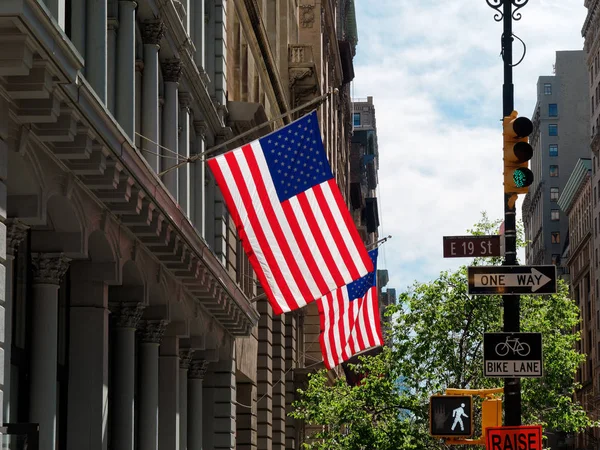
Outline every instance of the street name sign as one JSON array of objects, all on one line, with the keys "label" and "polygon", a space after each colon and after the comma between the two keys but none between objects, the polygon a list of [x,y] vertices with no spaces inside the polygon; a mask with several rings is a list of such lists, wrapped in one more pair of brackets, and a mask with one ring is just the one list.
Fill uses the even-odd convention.
[{"label": "street name sign", "polygon": [[470,437],[473,433],[473,428],[472,423],[473,417],[472,396],[468,395],[434,395],[430,397],[430,432],[433,437]]},{"label": "street name sign", "polygon": [[542,429],[541,425],[532,425],[528,426],[515,426],[493,427],[486,428],[485,432],[486,438],[486,450],[542,450]]},{"label": "street name sign", "polygon": [[515,294],[552,294],[557,292],[556,277],[556,266],[552,265],[545,265],[541,266],[468,266],[468,293],[478,295]]},{"label": "street name sign", "polygon": [[484,257],[501,256],[501,235],[488,235],[484,236],[443,236],[443,248],[444,258],[461,257]]},{"label": "street name sign", "polygon": [[520,377],[542,377],[542,337],[541,333],[514,333],[506,332],[504,333],[484,333],[483,343],[484,357],[484,376],[489,377],[499,377],[503,378]]}]

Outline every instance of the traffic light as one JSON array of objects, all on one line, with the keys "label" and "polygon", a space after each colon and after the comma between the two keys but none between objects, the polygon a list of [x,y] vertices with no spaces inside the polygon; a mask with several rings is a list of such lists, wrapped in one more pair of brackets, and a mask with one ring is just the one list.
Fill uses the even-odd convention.
[{"label": "traffic light", "polygon": [[528,161],[533,157],[533,150],[528,141],[528,137],[533,131],[533,125],[530,119],[523,117],[518,117],[518,112],[514,111],[511,114],[503,119],[504,157],[504,193],[509,195],[508,204],[512,210],[518,194],[527,193],[528,187],[532,184],[534,177],[532,172],[528,167]]},{"label": "traffic light", "polygon": [[433,437],[468,437],[472,435],[473,431],[472,420],[473,420],[472,399],[471,395],[435,395],[430,397],[430,432]]}]

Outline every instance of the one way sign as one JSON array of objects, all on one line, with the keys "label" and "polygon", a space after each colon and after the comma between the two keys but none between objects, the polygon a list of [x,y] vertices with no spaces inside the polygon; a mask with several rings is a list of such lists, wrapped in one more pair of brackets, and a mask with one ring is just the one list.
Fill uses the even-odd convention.
[{"label": "one way sign", "polygon": [[552,265],[545,266],[474,266],[468,267],[468,294],[483,295],[508,294],[549,294],[556,293],[557,289],[556,284],[556,266]]}]

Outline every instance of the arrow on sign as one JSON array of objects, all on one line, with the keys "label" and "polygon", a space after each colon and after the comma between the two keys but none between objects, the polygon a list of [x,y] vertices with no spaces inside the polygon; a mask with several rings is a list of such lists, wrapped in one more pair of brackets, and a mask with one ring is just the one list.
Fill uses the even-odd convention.
[{"label": "arrow on sign", "polygon": [[534,268],[532,268],[530,273],[514,273],[516,274],[506,273],[474,274],[474,287],[498,287],[502,286],[513,287],[531,287],[531,291],[534,292],[551,281],[551,278],[545,275]]}]

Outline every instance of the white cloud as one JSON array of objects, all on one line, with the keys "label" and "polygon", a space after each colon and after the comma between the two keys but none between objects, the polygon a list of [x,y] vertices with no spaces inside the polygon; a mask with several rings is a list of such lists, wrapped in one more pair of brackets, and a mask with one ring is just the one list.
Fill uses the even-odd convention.
[{"label": "white cloud", "polygon": [[[440,270],[455,268],[468,260],[443,260],[442,255],[442,235],[461,235],[479,220],[481,211],[487,211],[491,218],[502,218],[502,172],[501,101],[503,68],[500,50],[501,23],[493,21],[494,12],[484,0],[461,0],[450,2],[435,0],[357,0],[357,16],[359,39],[355,61],[356,78],[353,83],[353,96],[361,98],[373,96],[376,110],[380,163],[379,183],[380,195],[381,235],[393,234],[393,239],[385,244],[380,267],[388,267],[391,287],[405,288],[414,280],[425,281],[436,277]],[[514,69],[515,107],[523,115],[529,116],[535,105],[537,76],[551,74],[556,50],[576,50],[582,48],[581,30],[586,13],[582,0],[533,0],[520,10],[523,19],[513,22],[513,31],[527,44],[527,53],[523,62]],[[514,49],[515,62],[521,57],[522,48],[515,40]]]}]

